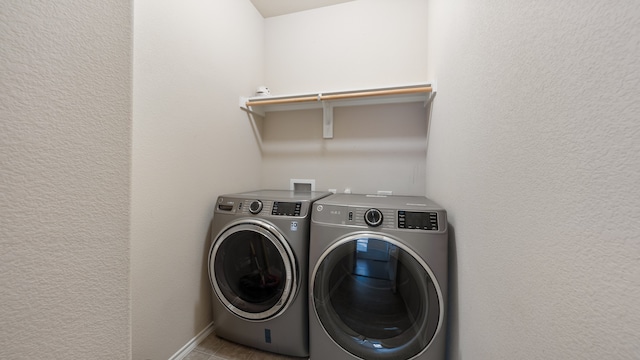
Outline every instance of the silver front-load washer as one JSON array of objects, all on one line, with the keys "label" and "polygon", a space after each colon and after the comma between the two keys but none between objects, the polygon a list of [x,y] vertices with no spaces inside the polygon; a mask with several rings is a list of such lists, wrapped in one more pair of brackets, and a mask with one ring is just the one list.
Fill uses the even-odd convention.
[{"label": "silver front-load washer", "polygon": [[225,195],[218,197],[212,221],[212,240],[209,255],[209,275],[214,295],[212,299],[214,328],[216,335],[237,343],[276,353],[301,357],[308,357],[308,252],[311,206],[314,201],[330,194],[321,192],[300,192],[273,190],[261,190],[245,193]]},{"label": "silver front-load washer", "polygon": [[405,196],[372,196],[349,194],[338,194],[321,199],[314,204],[311,227],[309,296],[310,308],[310,360],[397,359],[445,360],[448,245],[447,219],[445,210],[425,197]]}]

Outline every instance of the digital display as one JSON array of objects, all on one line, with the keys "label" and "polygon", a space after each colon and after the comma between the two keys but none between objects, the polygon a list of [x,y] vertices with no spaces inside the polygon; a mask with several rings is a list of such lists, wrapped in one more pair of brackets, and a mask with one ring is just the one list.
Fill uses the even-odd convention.
[{"label": "digital display", "polygon": [[274,202],[272,211],[272,215],[295,216],[300,215],[300,208],[301,204],[294,202]]},{"label": "digital display", "polygon": [[424,213],[412,212],[407,212],[406,215],[406,223],[412,227],[417,228],[424,228],[430,225],[428,214]]},{"label": "digital display", "polygon": [[434,230],[438,230],[437,213],[433,212],[420,212],[398,211],[398,225],[400,228],[411,229]]}]

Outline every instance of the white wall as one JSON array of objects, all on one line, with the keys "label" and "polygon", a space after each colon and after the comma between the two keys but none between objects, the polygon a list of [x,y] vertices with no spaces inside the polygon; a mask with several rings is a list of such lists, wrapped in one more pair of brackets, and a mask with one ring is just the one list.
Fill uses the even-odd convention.
[{"label": "white wall", "polygon": [[263,19],[248,0],[192,1],[136,1],[134,9],[134,93],[132,211],[131,251],[133,359],[168,359],[211,322],[210,286],[207,273],[208,238],[207,233],[216,197],[222,193],[252,190],[259,186],[260,153],[246,114],[239,109],[238,96],[252,92],[263,80]]},{"label": "white wall", "polygon": [[0,359],[126,359],[130,357],[129,265],[129,214],[131,103],[131,1],[68,1],[40,2],[8,0],[0,4],[0,65],[1,71],[0,114]]},{"label": "white wall", "polygon": [[[390,86],[428,82],[426,62],[427,58],[427,2],[423,0],[361,0],[313,10],[265,19],[265,64],[266,68],[265,83],[274,95]],[[314,178],[318,190],[351,188],[353,192],[366,193],[389,189],[397,194],[424,195],[427,121],[427,111],[421,104],[336,108],[334,114],[334,138],[329,140],[322,139],[322,114],[321,110],[272,113],[264,121],[264,139],[262,170],[262,188],[288,188],[290,178]]]},{"label": "white wall", "polygon": [[265,22],[266,39],[265,58],[266,71],[265,82],[273,94],[322,91],[395,85],[428,81],[426,64],[427,56],[427,0],[359,0],[346,3],[282,16],[267,18]]},{"label": "white wall", "polygon": [[638,359],[640,355],[640,236],[640,130],[638,93],[640,76],[640,7],[637,1],[595,2],[563,2],[432,0],[429,7],[430,75],[438,80],[438,95],[434,105],[427,160],[427,194],[448,209],[453,232],[451,359]]}]

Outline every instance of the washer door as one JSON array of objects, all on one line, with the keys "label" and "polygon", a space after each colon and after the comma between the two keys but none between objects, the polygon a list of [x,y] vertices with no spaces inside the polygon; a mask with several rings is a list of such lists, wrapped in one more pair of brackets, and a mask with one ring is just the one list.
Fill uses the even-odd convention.
[{"label": "washer door", "polygon": [[262,320],[276,316],[287,308],[295,296],[298,276],[295,258],[286,240],[276,227],[265,221],[254,219],[246,219],[232,223],[222,230],[213,242],[209,256],[209,275],[215,294],[231,312],[246,319],[253,320]]},{"label": "washer door", "polygon": [[350,353],[362,359],[409,359],[423,352],[440,329],[444,318],[442,294],[431,270],[411,249],[394,239],[380,234],[358,233],[342,239],[335,243],[322,254],[314,270],[311,280],[313,309],[323,328],[333,341]]}]

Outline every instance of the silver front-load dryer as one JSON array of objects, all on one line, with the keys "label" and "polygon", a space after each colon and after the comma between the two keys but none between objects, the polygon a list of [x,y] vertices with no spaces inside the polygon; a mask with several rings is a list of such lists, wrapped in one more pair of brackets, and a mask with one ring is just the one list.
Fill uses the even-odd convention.
[{"label": "silver front-load dryer", "polygon": [[302,357],[308,357],[308,252],[311,206],[314,201],[330,194],[321,192],[300,192],[273,190],[261,190],[245,193],[225,195],[218,197],[212,221],[212,240],[209,255],[209,275],[214,295],[212,299],[214,328],[217,335],[237,343],[280,354]]},{"label": "silver front-load dryer", "polygon": [[311,227],[309,296],[310,308],[310,360],[398,359],[441,360],[445,358],[446,326],[448,237],[446,211],[425,197],[405,196],[376,196],[337,194],[320,200],[314,204]]}]

